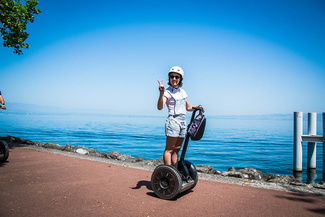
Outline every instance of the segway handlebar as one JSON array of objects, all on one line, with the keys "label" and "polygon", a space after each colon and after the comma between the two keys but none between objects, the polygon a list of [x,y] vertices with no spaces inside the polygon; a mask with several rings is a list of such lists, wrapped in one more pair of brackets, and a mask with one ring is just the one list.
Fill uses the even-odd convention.
[{"label": "segway handlebar", "polygon": [[204,112],[204,108],[200,105],[201,106],[193,107],[191,108],[195,110],[192,112],[192,114],[190,122],[192,122],[194,118],[197,111]]},{"label": "segway handlebar", "polygon": [[199,107],[192,107],[192,109],[196,110],[194,111],[198,110],[201,110],[202,112],[203,108],[202,106],[197,106]]}]

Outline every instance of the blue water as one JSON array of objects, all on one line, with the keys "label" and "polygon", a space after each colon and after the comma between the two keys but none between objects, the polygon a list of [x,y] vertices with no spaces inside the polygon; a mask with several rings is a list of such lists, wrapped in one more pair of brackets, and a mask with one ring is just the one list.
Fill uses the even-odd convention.
[{"label": "blue water", "polygon": [[[109,152],[116,151],[137,157],[141,156],[146,160],[157,159],[161,157],[163,152],[165,143],[164,128],[165,117],[139,116],[118,116],[103,114],[78,114],[60,113],[56,114],[40,113],[17,113],[9,112],[0,112],[1,125],[0,130],[0,137],[9,135],[40,142],[54,142],[61,145],[71,144],[96,149],[101,152]],[[230,116],[207,117],[207,124],[204,136],[200,141],[190,141],[186,159],[197,165],[205,164],[213,166],[215,170],[227,171],[229,167],[242,168],[255,168],[269,174],[292,175],[293,163],[293,114],[287,115]],[[322,143],[317,143],[317,171],[316,183],[322,180]],[[303,150],[304,156],[303,163],[303,168],[307,168],[307,144],[303,143]],[[317,135],[321,135],[321,117],[318,117]],[[306,170],[303,170],[303,182],[307,179]]]}]

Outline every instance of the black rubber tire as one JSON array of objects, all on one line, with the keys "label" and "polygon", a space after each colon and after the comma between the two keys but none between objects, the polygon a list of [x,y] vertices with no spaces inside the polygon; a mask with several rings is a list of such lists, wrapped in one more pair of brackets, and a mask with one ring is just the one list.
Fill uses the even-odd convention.
[{"label": "black rubber tire", "polygon": [[182,179],[178,171],[175,167],[168,165],[159,165],[154,171],[152,174],[151,179],[151,184],[152,188],[157,196],[163,199],[168,199],[166,200],[172,199],[178,195],[179,194],[182,187]]},{"label": "black rubber tire", "polygon": [[9,148],[8,144],[4,141],[0,141],[0,162],[6,162],[7,158],[8,160],[9,154]]},{"label": "black rubber tire", "polygon": [[189,161],[186,161],[185,159],[185,163],[189,171],[191,177],[194,181],[194,183],[192,187],[189,189],[193,189],[196,185],[198,182],[198,174],[195,166]]}]

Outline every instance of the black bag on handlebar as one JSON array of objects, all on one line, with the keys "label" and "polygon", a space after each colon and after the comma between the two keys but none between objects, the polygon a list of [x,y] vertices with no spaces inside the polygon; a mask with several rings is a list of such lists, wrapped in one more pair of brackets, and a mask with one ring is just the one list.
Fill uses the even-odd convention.
[{"label": "black bag on handlebar", "polygon": [[199,113],[193,120],[189,125],[188,130],[188,132],[187,132],[190,136],[191,140],[200,140],[202,137],[204,133],[206,123],[206,119],[202,112],[200,111]]}]

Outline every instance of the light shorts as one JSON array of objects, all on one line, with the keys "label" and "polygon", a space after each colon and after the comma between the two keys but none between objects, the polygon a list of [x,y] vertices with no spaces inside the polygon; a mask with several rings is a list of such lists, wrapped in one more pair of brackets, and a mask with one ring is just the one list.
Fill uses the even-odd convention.
[{"label": "light shorts", "polygon": [[165,125],[165,132],[166,136],[173,137],[180,137],[184,138],[186,135],[186,115],[169,115],[167,119]]}]

